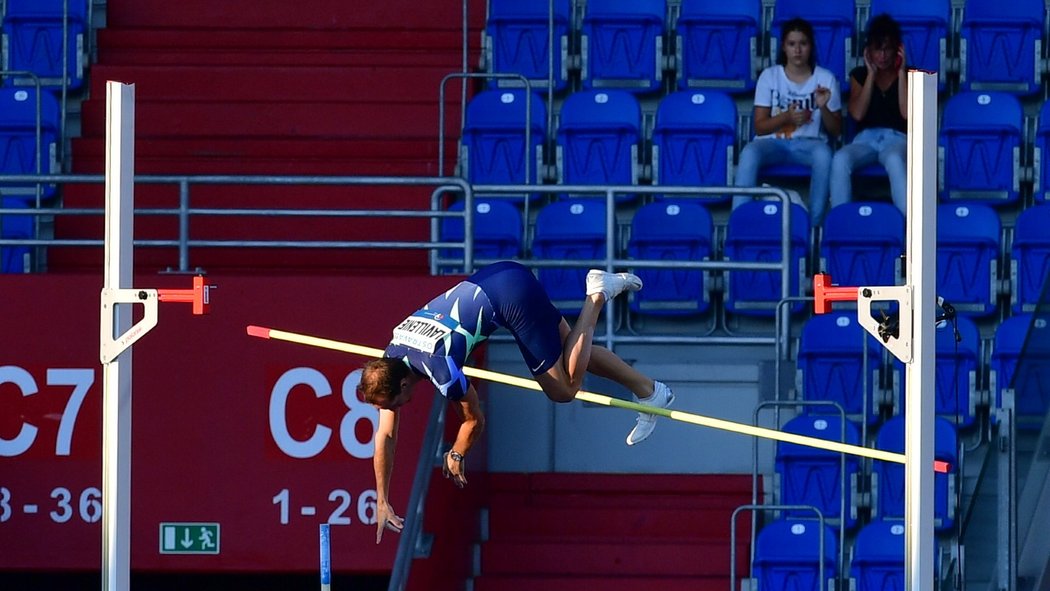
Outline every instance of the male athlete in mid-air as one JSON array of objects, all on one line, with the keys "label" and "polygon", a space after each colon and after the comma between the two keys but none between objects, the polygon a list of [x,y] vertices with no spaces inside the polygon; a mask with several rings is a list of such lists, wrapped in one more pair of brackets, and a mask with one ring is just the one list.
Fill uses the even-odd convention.
[{"label": "male athlete in mid-air", "polygon": [[[570,328],[531,271],[516,262],[502,262],[487,266],[428,303],[396,326],[383,358],[369,362],[363,369],[359,390],[363,399],[381,410],[375,441],[374,463],[377,497],[377,544],[386,528],[400,533],[404,521],[390,507],[388,492],[397,439],[400,407],[411,400],[414,385],[426,378],[453,404],[462,421],[454,444],[443,460],[443,472],[461,488],[466,484],[464,459],[482,431],[485,421],[475,389],[462,370],[472,350],[500,327],[506,327],[514,337],[528,367],[545,394],[555,402],[571,402],[581,388],[586,371],[617,382],[631,391],[641,404],[667,409],[675,399],[669,387],[640,373],[606,348],[591,344],[597,320],[605,303],[623,292],[642,289],[642,281],[633,274],[591,270],[586,277],[586,297],[576,323]],[[641,412],[626,441],[629,446],[647,439],[655,427],[656,416]]]}]

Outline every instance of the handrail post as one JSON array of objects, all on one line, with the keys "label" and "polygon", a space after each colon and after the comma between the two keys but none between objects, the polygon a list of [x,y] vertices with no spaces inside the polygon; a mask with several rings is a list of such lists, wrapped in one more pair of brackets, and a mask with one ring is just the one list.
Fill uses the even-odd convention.
[{"label": "handrail post", "polygon": [[423,441],[405,517],[406,525],[400,537],[387,591],[403,591],[406,586],[413,559],[417,557],[417,553],[424,515],[425,504],[431,477],[435,463],[439,460],[445,421],[446,404],[443,397],[435,396]]},{"label": "handrail post", "polygon": [[179,256],[179,272],[188,272],[189,268],[189,185],[188,180],[184,179],[179,182],[179,244],[178,248]]}]

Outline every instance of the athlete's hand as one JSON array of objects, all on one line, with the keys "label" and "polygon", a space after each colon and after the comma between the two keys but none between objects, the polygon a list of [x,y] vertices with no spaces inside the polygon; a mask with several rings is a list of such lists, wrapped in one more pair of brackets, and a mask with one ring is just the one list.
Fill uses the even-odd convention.
[{"label": "athlete's hand", "polygon": [[443,473],[445,477],[451,479],[457,487],[462,488],[467,484],[465,473],[465,466],[462,457],[457,454],[458,460],[452,456],[452,452],[447,452],[443,458]]},{"label": "athlete's hand", "polygon": [[399,533],[403,530],[404,523],[403,519],[395,513],[388,503],[384,501],[377,502],[376,513],[377,527],[376,544],[380,543],[385,529]]}]

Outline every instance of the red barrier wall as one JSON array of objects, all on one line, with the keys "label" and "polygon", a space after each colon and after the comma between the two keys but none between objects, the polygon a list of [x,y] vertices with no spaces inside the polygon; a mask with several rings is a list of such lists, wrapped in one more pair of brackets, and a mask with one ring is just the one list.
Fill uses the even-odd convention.
[{"label": "red barrier wall", "polygon": [[[150,571],[304,571],[317,569],[318,523],[332,521],[332,568],[346,572],[380,572],[390,570],[398,536],[388,535],[381,546],[374,544],[372,442],[376,409],[358,401],[348,375],[364,361],[362,357],[246,336],[245,325],[255,324],[382,348],[394,323],[421,304],[421,294],[438,293],[458,280],[452,277],[284,278],[210,276],[206,282],[215,284],[210,315],[193,317],[187,304],[160,304],[159,325],[133,347],[132,569]],[[100,522],[102,369],[99,360],[99,276],[0,276],[0,569],[98,569],[101,558]],[[422,390],[404,412],[391,497],[397,509],[404,513],[430,404],[431,394]],[[171,522],[220,523],[219,553],[209,555],[164,554],[161,524]],[[135,287],[189,288],[188,277],[146,276],[136,278]]]}]

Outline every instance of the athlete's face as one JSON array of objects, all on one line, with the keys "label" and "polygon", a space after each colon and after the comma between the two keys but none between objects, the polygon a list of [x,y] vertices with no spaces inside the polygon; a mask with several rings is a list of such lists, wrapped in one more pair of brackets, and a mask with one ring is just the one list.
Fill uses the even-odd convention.
[{"label": "athlete's face", "polygon": [[401,380],[401,391],[385,405],[379,406],[379,408],[389,410],[395,410],[411,401],[412,397],[412,385],[407,379]]}]

